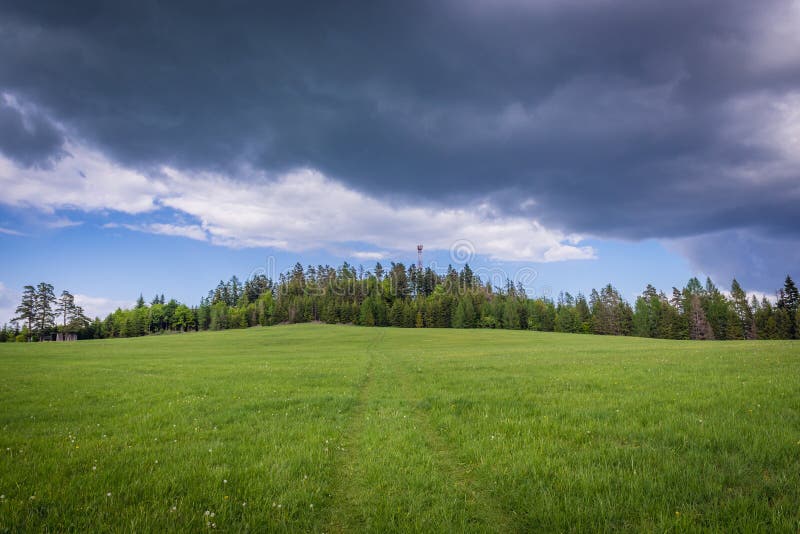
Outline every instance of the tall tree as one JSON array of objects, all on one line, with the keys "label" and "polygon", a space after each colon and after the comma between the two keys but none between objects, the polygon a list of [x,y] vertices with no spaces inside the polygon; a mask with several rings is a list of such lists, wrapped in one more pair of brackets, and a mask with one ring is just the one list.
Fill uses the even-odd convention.
[{"label": "tall tree", "polygon": [[54,287],[48,283],[42,282],[37,285],[35,301],[35,314],[37,327],[41,336],[46,330],[53,327],[55,323],[55,314],[53,307],[57,300],[54,291]]},{"label": "tall tree", "polygon": [[788,337],[795,339],[800,338],[800,331],[796,328],[794,319],[800,307],[800,294],[794,282],[788,274],[784,283],[784,287],[780,290],[777,304],[777,308],[786,310],[786,321],[788,332]]},{"label": "tall tree", "polygon": [[15,322],[20,321],[27,322],[28,338],[30,342],[33,331],[33,326],[36,316],[36,290],[33,286],[27,285],[24,287],[20,305],[15,309],[16,317],[12,320]]},{"label": "tall tree", "polygon": [[59,315],[62,320],[62,332],[66,332],[67,322],[68,319],[73,313],[75,306],[74,296],[67,290],[63,290],[59,299],[57,310]]},{"label": "tall tree", "polygon": [[748,301],[747,296],[736,279],[734,277],[731,287],[731,299],[733,308],[737,321],[736,325],[729,325],[729,330],[734,334],[734,338],[755,339],[755,324],[753,311]]}]

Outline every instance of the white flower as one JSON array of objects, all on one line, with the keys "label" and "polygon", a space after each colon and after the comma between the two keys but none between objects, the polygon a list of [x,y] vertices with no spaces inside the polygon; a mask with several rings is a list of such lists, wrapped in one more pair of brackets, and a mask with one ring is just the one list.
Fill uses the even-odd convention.
[{"label": "white flower", "polygon": [[209,516],[211,512],[208,510],[206,510],[204,514],[205,516]]},{"label": "white flower", "polygon": [[111,497],[112,493],[111,495],[111,492],[108,492],[107,495],[107,497]]},{"label": "white flower", "polygon": [[228,481],[226,480],[228,479],[224,479],[223,482],[225,484],[227,484]]}]

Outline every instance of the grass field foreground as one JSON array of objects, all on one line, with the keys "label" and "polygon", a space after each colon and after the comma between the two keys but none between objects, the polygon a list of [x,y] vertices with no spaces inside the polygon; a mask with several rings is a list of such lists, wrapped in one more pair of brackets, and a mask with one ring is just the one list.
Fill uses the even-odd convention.
[{"label": "grass field foreground", "polygon": [[70,343],[0,344],[0,531],[310,531],[315,532],[603,530],[800,531],[800,342],[691,342],[490,330],[389,329],[318,325],[296,325],[220,332]]}]

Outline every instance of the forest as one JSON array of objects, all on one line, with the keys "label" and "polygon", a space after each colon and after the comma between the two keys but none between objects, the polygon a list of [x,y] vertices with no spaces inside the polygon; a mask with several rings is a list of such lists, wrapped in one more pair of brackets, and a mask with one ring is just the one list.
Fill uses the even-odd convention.
[{"label": "forest", "polygon": [[236,276],[221,282],[193,307],[158,294],[148,303],[141,294],[133,309],[118,309],[104,318],[89,319],[66,289],[57,297],[53,285],[46,283],[25,287],[13,322],[0,328],[0,342],[44,341],[71,334],[80,339],[97,339],[209,330],[219,330],[292,323],[315,322],[410,328],[490,328],[674,339],[717,340],[768,339],[800,339],[800,295],[790,275],[776,294],[776,302],[747,295],[735,278],[725,293],[708,278],[704,284],[694,277],[681,289],[674,287],[668,295],[649,284],[631,306],[611,284],[585,295],[562,292],[555,298],[528,296],[524,288],[509,281],[502,288],[483,281],[467,264],[459,271],[450,266],[444,274],[394,262],[386,269],[378,262],[370,272],[345,263],[338,267],[297,265],[274,280],[258,274],[242,282]]}]

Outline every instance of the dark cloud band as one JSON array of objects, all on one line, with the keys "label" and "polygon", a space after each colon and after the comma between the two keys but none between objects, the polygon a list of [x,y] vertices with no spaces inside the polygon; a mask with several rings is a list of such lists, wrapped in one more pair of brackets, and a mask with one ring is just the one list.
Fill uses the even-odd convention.
[{"label": "dark cloud band", "polygon": [[[465,2],[320,2],[312,8],[297,3],[201,2],[182,3],[6,2],[0,7],[1,89],[30,100],[78,135],[125,164],[142,169],[167,163],[180,168],[231,171],[244,163],[275,172],[306,165],[369,193],[451,203],[492,195],[504,211],[528,213],[554,227],[606,237],[645,238],[683,237],[745,227],[755,235],[795,235],[800,223],[797,161],[782,143],[787,133],[772,127],[782,117],[772,104],[800,107],[800,59],[790,51],[796,42],[770,38],[775,20],[799,18],[790,0],[677,2],[619,0],[600,2],[530,2],[469,0]],[[40,125],[36,135],[15,135],[13,110],[5,110],[0,149],[26,165],[45,160],[57,151],[59,136]]]}]

